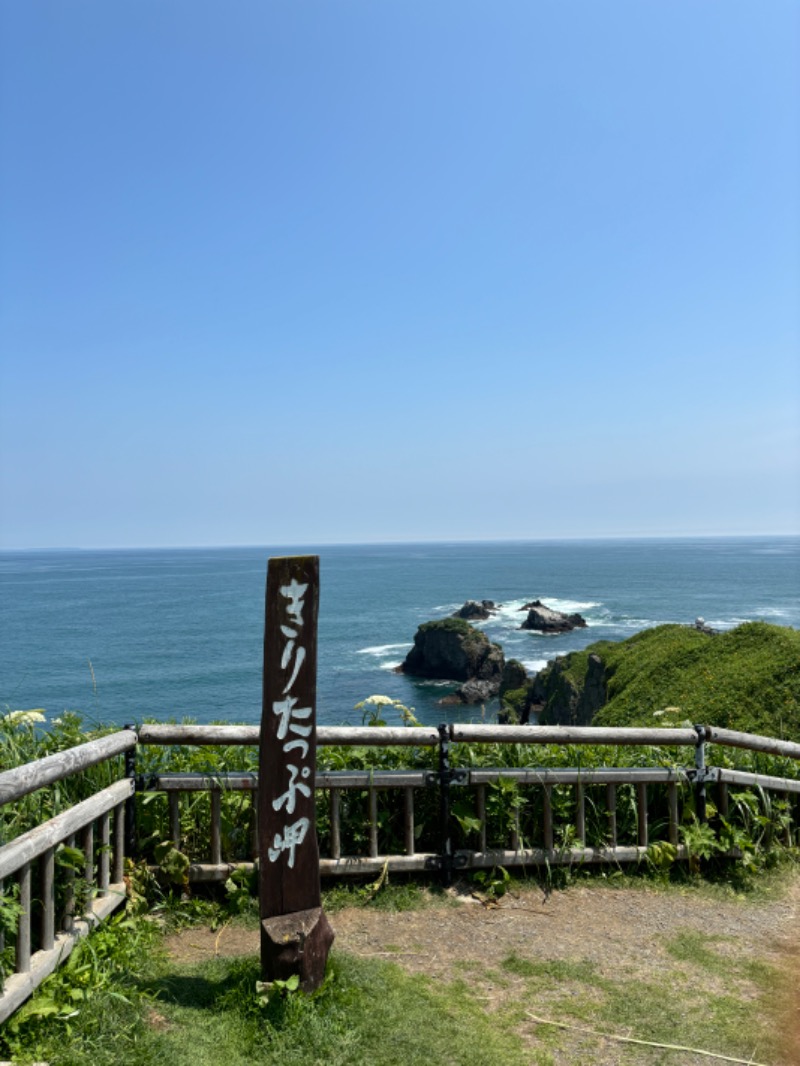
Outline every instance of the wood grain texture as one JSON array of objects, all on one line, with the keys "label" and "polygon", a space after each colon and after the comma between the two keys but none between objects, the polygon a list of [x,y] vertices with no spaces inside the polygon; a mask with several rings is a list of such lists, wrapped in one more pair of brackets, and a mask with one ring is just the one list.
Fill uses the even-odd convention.
[{"label": "wood grain texture", "polygon": [[123,730],[109,735],[0,773],[0,805],[14,801],[32,792],[106,760],[135,747],[138,735],[132,730]]},{"label": "wood grain texture", "polygon": [[450,728],[453,742],[486,742],[565,745],[572,744],[610,745],[696,746],[698,734],[692,729],[667,729],[611,727],[467,725],[455,724]]},{"label": "wood grain texture", "polygon": [[265,611],[261,735],[259,752],[258,843],[261,931],[261,968],[264,979],[270,981],[298,974],[304,991],[312,991],[324,981],[328,954],[334,935],[321,906],[320,874],[316,827],[315,779],[316,741],[317,628],[319,604],[319,559],[315,556],[269,559]]},{"label": "wood grain texture", "polygon": [[320,906],[319,858],[317,850],[315,808],[317,630],[319,595],[319,559],[314,556],[269,559],[267,580],[263,664],[263,688],[258,800],[261,920],[293,912],[310,911]]},{"label": "wood grain texture", "polygon": [[24,863],[33,861],[74,833],[78,832],[133,793],[133,782],[128,779],[123,779],[22,835],[0,848],[0,878],[5,878],[22,867]]}]

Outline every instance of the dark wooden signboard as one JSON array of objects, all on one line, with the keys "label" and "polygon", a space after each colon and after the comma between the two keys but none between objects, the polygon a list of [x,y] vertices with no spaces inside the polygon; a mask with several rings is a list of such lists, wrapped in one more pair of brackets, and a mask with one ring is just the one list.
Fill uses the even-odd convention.
[{"label": "dark wooden signboard", "polygon": [[317,556],[270,558],[267,578],[263,669],[263,692],[259,768],[259,860],[262,976],[268,981],[299,975],[302,988],[309,992],[321,984],[334,934],[321,907],[319,865],[315,813],[317,627],[319,595],[319,560]]}]

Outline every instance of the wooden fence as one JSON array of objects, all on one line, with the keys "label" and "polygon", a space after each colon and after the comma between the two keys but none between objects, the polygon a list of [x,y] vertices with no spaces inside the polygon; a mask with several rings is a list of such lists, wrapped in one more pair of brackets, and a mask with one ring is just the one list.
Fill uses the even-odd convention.
[{"label": "wooden fence", "polygon": [[[14,972],[4,980],[0,1000],[0,1023],[13,1013],[54,969],[69,956],[76,943],[126,900],[123,876],[125,810],[135,791],[132,777],[122,776],[112,784],[47,819],[0,847],[0,895],[4,884],[12,877],[17,880],[19,916],[14,939],[15,955]],[[134,750],[137,742],[136,732],[124,730],[40,760],[0,773],[0,808],[39,790]],[[83,854],[82,876],[78,884],[74,867],[65,868],[60,878],[56,879],[56,854],[62,844],[74,849],[76,842]],[[33,868],[38,870],[38,894],[33,893]],[[35,935],[36,952],[31,952]]]},{"label": "wooden fence", "polygon": [[[763,805],[775,794],[784,802],[783,843],[796,844],[800,779],[707,765],[708,744],[800,760],[800,744],[709,727],[674,729],[612,729],[580,727],[454,725],[435,728],[318,728],[318,747],[357,748],[405,747],[429,752],[429,766],[404,769],[317,769],[316,786],[326,803],[319,830],[322,876],[375,874],[385,868],[396,871],[438,871],[448,881],[457,870],[495,867],[640,862],[654,843],[670,843],[676,859],[688,856],[680,831],[687,803],[700,822],[706,819],[707,791],[713,787],[717,813],[728,816],[728,787],[754,791]],[[154,801],[165,806],[163,830],[155,818],[156,835],[187,851],[185,807],[202,798],[199,839],[205,854],[192,855],[187,878],[192,882],[226,881],[235,869],[253,870],[256,856],[256,772],[137,772],[137,754],[145,746],[258,746],[259,727],[143,725],[138,731],[129,728],[0,774],[0,808],[101,764],[111,771],[112,782],[0,846],[0,886],[18,884],[12,895],[20,911],[13,939],[14,972],[5,979],[0,997],[0,1022],[4,1021],[69,954],[77,941],[124,901],[123,858],[136,857],[145,844],[136,828]],[[597,745],[691,749],[688,766],[486,767],[457,765],[465,748],[491,744],[580,746]],[[224,831],[223,799],[249,795],[246,828],[236,827],[248,841],[249,857],[226,853],[230,835]],[[501,786],[508,789],[509,807],[498,829],[487,810]],[[59,848],[77,844],[83,856],[80,879],[73,866],[57,864]],[[619,796],[626,803],[625,835],[619,829]],[[520,796],[533,796],[524,825]]]}]

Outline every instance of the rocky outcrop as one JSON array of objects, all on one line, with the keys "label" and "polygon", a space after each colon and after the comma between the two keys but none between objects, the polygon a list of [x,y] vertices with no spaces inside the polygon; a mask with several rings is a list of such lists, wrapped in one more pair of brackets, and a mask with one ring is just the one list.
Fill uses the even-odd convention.
[{"label": "rocky outcrop", "polygon": [[455,612],[452,617],[468,620],[485,620],[490,618],[497,610],[497,606],[492,600],[481,600],[483,601],[467,600],[464,605]]},{"label": "rocky outcrop", "polygon": [[521,723],[529,721],[529,713],[528,709],[530,682],[525,667],[518,660],[512,659],[506,662],[504,669],[498,694],[500,698],[500,709],[498,713],[498,721],[502,724]]},{"label": "rocky outcrop", "polygon": [[498,681],[492,681],[472,679],[462,684],[453,692],[439,701],[441,705],[458,704],[482,704],[488,702],[498,694],[499,685]]},{"label": "rocky outcrop", "polygon": [[528,676],[525,667],[518,660],[510,659],[505,664],[502,676],[499,693],[501,697],[507,692],[521,689],[525,687],[528,681]]},{"label": "rocky outcrop", "polygon": [[401,672],[416,676],[467,682],[479,681],[487,683],[489,687],[465,689],[468,699],[459,698],[461,702],[481,702],[496,694],[499,689],[505,660],[501,646],[490,642],[485,634],[471,626],[462,619],[450,618],[423,624],[418,629],[414,639],[414,645],[400,668]]},{"label": "rocky outcrop", "polygon": [[586,627],[587,623],[581,615],[576,613],[569,615],[551,609],[542,604],[540,600],[536,600],[522,608],[522,610],[528,609],[528,616],[519,628],[523,629],[555,634],[570,631],[576,628]]},{"label": "rocky outcrop", "polygon": [[533,713],[542,724],[576,725],[590,725],[595,715],[605,704],[607,697],[607,682],[605,665],[599,655],[592,653],[587,658],[585,671],[578,677],[573,674],[574,663],[572,655],[557,658],[535,676],[530,686],[528,714]]}]

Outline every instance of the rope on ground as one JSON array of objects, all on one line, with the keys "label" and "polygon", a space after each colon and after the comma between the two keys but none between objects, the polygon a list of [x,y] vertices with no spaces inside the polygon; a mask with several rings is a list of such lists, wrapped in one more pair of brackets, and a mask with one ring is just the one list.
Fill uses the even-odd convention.
[{"label": "rope on ground", "polygon": [[654,1042],[598,1031],[583,1027],[539,1017],[526,1010],[525,1014],[539,1024],[549,1025],[604,1038],[610,1040],[657,1048],[691,1053],[746,1066],[766,1066],[766,1064],[756,1062],[751,1058],[746,1060],[704,1050],[685,1046]]}]

